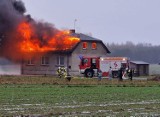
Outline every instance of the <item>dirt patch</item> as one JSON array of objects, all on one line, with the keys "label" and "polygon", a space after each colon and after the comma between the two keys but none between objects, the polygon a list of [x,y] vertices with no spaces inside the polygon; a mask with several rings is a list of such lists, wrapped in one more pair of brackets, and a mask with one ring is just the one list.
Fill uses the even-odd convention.
[{"label": "dirt patch", "polygon": [[156,76],[154,77],[148,80],[155,81],[160,81],[160,76]]}]

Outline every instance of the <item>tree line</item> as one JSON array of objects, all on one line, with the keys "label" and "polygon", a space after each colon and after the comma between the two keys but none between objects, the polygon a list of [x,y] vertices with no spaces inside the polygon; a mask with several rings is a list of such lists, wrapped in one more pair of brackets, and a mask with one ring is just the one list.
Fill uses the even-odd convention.
[{"label": "tree line", "polygon": [[107,43],[106,45],[110,51],[111,53],[110,52],[109,56],[113,56],[128,57],[133,61],[142,61],[155,64],[159,64],[160,62],[160,45],[156,46],[151,45],[153,44],[145,43],[141,43],[135,44],[132,42],[128,41],[128,42],[120,44],[112,43]]}]

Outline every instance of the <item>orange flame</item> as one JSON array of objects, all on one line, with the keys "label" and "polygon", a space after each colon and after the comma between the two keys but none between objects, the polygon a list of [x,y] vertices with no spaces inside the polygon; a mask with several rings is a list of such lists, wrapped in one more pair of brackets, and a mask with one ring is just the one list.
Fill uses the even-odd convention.
[{"label": "orange flame", "polygon": [[22,22],[18,27],[18,33],[20,34],[20,38],[22,39],[20,43],[19,42],[19,47],[22,52],[37,52],[54,51],[63,51],[72,49],[80,40],[79,38],[71,36],[69,31],[57,31],[57,33],[49,37],[47,34],[47,33],[44,32],[40,39],[36,33],[35,32],[33,25],[30,25],[32,24],[26,22]]}]

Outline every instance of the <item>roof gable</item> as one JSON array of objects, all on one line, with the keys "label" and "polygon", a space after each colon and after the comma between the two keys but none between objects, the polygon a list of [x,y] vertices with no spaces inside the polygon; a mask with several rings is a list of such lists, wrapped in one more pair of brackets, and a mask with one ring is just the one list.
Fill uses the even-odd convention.
[{"label": "roof gable", "polygon": [[[73,36],[80,38],[80,41],[83,42],[85,41],[90,42],[100,42],[105,49],[107,53],[111,53],[110,52],[109,50],[103,42],[102,40],[89,36],[81,33],[72,33],[72,37]],[[78,46],[79,43],[75,46],[75,48],[74,47],[72,51],[77,47],[76,46]]]}]

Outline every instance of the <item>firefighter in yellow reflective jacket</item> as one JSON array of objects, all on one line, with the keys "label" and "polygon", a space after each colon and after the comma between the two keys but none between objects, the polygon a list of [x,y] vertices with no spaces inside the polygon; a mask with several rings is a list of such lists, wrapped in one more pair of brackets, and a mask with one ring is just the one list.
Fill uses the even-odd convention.
[{"label": "firefighter in yellow reflective jacket", "polygon": [[59,78],[65,78],[67,74],[65,67],[59,67],[57,70],[57,74]]}]

